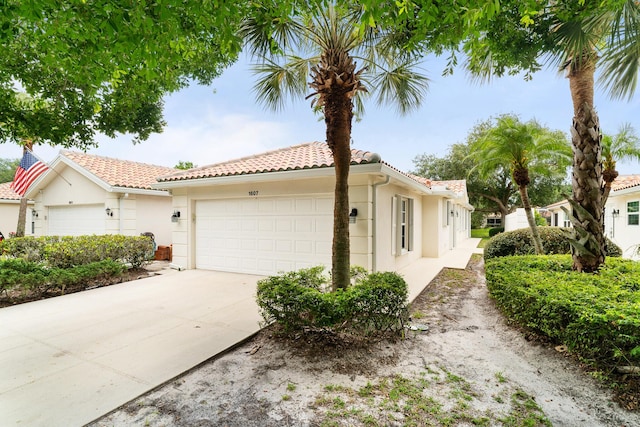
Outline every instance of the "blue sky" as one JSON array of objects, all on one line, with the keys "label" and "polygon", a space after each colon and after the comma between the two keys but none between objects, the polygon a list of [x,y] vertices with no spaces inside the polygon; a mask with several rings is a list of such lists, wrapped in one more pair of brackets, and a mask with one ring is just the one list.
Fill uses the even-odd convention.
[{"label": "blue sky", "polygon": [[[292,102],[281,112],[272,112],[257,104],[252,89],[255,80],[247,60],[241,59],[210,86],[195,85],[165,98],[165,118],[168,123],[163,133],[152,135],[146,142],[133,146],[128,135],[114,139],[98,136],[99,147],[87,152],[94,154],[174,167],[180,159],[202,166],[305,142],[326,140],[324,124],[311,111],[309,101]],[[472,83],[463,70],[457,70],[453,76],[441,77],[444,60],[429,57],[423,64],[423,71],[431,80],[429,92],[421,109],[408,116],[398,116],[392,106],[377,107],[372,100],[368,103],[365,115],[360,122],[354,122],[352,131],[353,147],[379,153],[383,160],[404,171],[412,171],[414,156],[425,153],[443,156],[451,144],[462,142],[475,123],[499,114],[516,113],[524,121],[535,118],[544,125],[568,133],[572,117],[572,108],[567,79],[553,70],[545,70],[535,74],[532,81],[526,81],[520,76],[496,79],[489,84]],[[636,95],[632,101],[611,101],[600,91],[596,91],[596,102],[603,132],[614,135],[622,123],[630,122],[640,134],[640,96]],[[0,144],[0,158],[19,158],[22,150],[13,144]],[[53,160],[60,147],[40,146],[34,150],[45,161]],[[619,163],[618,170],[624,174],[640,173],[640,163]]]}]

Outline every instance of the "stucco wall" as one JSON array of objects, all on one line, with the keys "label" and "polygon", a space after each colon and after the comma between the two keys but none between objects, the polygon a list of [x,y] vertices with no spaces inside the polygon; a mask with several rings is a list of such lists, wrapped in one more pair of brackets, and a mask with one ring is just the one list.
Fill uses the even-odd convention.
[{"label": "stucco wall", "polygon": [[[0,230],[6,239],[9,237],[9,233],[16,232],[20,205],[19,201],[0,201]],[[32,215],[31,210],[34,204],[30,203],[27,208],[27,212],[25,230],[25,235],[32,235]]]},{"label": "stucco wall", "polygon": [[[623,256],[626,258],[640,259],[638,255],[634,254],[633,248],[640,243],[640,225],[629,225],[628,221],[627,202],[640,201],[640,190],[639,192],[618,196],[614,194],[610,196],[607,202],[605,212],[605,232],[607,236],[619,246],[623,251]],[[618,209],[619,215],[615,218],[613,217],[612,212]]]}]

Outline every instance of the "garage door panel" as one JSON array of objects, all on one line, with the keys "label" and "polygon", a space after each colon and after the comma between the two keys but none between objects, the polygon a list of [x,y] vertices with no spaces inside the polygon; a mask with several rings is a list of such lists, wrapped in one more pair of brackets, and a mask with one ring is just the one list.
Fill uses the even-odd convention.
[{"label": "garage door panel", "polygon": [[98,204],[96,205],[49,206],[48,210],[47,225],[49,235],[71,236],[88,235],[99,235],[105,233],[105,220],[104,205]]},{"label": "garage door panel", "polygon": [[[333,205],[331,196],[307,197],[301,199],[282,197],[235,200],[209,200],[196,202],[196,268],[241,272],[259,274],[269,274],[322,264],[330,265],[332,219]],[[203,253],[209,254],[206,258]]]}]

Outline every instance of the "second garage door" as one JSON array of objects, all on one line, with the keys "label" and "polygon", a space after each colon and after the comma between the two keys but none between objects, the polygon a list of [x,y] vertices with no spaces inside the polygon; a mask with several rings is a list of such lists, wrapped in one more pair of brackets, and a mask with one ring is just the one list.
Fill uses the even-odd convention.
[{"label": "second garage door", "polygon": [[48,210],[48,235],[65,236],[94,235],[92,234],[100,235],[105,233],[105,216],[104,205],[72,205],[70,206],[51,206]]},{"label": "second garage door", "polygon": [[196,214],[195,238],[196,242],[196,268],[264,275],[274,274],[280,271],[290,271],[317,265],[331,266],[331,253],[333,210],[333,198],[329,195],[317,195],[312,197],[284,197],[208,200],[197,201],[195,210]]}]

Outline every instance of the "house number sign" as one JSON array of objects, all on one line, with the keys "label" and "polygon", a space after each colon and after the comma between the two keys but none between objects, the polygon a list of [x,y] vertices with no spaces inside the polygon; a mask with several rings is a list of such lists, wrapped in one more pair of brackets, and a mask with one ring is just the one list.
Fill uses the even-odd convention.
[{"label": "house number sign", "polygon": [[258,190],[248,191],[249,196],[258,196],[259,192]]}]

